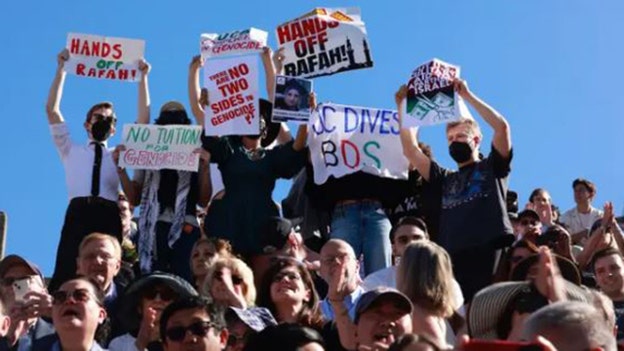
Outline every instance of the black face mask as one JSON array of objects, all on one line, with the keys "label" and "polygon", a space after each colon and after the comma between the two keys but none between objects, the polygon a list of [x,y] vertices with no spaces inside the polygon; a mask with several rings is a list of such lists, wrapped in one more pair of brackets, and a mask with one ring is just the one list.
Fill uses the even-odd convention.
[{"label": "black face mask", "polygon": [[454,161],[458,163],[463,163],[470,160],[473,152],[473,150],[469,143],[461,142],[452,142],[449,148],[449,152]]},{"label": "black face mask", "polygon": [[94,140],[101,142],[105,141],[110,135],[113,123],[112,119],[100,119],[93,123],[91,129],[91,134]]}]

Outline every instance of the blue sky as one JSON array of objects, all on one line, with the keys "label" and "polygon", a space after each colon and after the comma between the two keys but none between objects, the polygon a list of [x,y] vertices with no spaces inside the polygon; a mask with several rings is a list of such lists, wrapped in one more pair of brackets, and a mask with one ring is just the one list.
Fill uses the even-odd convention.
[{"label": "blue sky", "polygon": [[[101,2],[71,1],[15,1],[6,3],[0,14],[3,78],[0,89],[3,102],[0,106],[4,135],[0,140],[2,167],[0,174],[0,209],[8,213],[9,223],[6,253],[20,253],[41,266],[45,274],[51,274],[64,215],[68,201],[62,165],[50,137],[44,107],[56,65],[56,54],[64,47],[67,33],[74,32],[143,39],[146,43],[146,57],[153,66],[150,78],[153,112],[165,101],[176,99],[187,105],[186,81],[189,59],[198,52],[198,35],[203,32],[224,32],[252,26],[268,31],[270,46],[276,48],[275,27],[316,7],[360,6],[367,29],[375,68],[315,79],[314,86],[320,101],[393,109],[393,93],[416,66],[434,57],[459,65],[472,90],[506,116],[511,126],[514,155],[511,188],[519,192],[522,205],[533,188],[544,187],[550,191],[556,203],[563,211],[574,206],[571,183],[574,178],[583,177],[593,180],[599,187],[595,205],[601,207],[605,200],[614,200],[617,214],[622,214],[624,199],[621,182],[624,177],[622,102],[623,63],[624,1],[616,0],[595,2],[578,0],[470,1],[310,1],[127,1],[115,0]],[[136,117],[137,85],[68,76],[61,108],[76,142],[87,140],[82,124],[87,109],[96,101],[113,100],[121,123],[131,123]],[[453,165],[447,151],[443,125],[422,129],[422,140],[432,145],[437,161],[449,167]],[[273,197],[280,200],[288,190],[288,182],[280,182]],[[487,146],[491,138],[491,131],[480,119]]]}]

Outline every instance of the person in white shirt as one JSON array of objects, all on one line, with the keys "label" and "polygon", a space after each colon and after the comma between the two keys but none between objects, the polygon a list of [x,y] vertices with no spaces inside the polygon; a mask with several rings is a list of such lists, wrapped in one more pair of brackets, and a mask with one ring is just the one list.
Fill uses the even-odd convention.
[{"label": "person in white shirt", "polygon": [[[393,255],[395,258],[395,264],[391,266],[372,273],[365,278],[362,284],[365,291],[373,290],[379,287],[387,287],[397,289],[396,274],[399,261],[404,252],[406,247],[411,243],[422,240],[429,241],[429,236],[426,224],[422,219],[411,216],[407,216],[400,219],[391,230],[390,235],[390,240],[392,244]],[[463,307],[464,299],[459,285],[454,278],[452,284],[453,305],[454,309],[459,311],[462,316],[464,314]]]},{"label": "person in white shirt", "polygon": [[[65,78],[64,64],[69,58],[69,51],[65,49],[59,53],[57,58],[58,64],[55,76],[49,93],[46,109],[48,121],[55,145],[60,155],[65,171],[65,175],[69,198],[69,203],[58,247],[55,268],[49,288],[52,292],[77,272],[75,259],[78,255],[78,247],[82,239],[92,232],[106,233],[115,237],[121,241],[122,228],[119,208],[117,204],[120,180],[128,177],[124,170],[117,168],[112,149],[108,148],[106,142],[115,132],[117,119],[111,102],[102,102],[94,105],[88,110],[84,126],[89,141],[85,144],[78,144],[73,141],[60,109],[60,105]],[[150,67],[145,61],[141,61],[139,67],[143,75],[141,85]],[[139,105],[146,109],[147,102],[140,100]]]},{"label": "person in white shirt", "polygon": [[585,179],[579,178],[573,181],[572,185],[574,192],[574,199],[577,205],[563,214],[560,221],[566,226],[572,237],[573,242],[583,244],[585,239],[589,236],[590,229],[595,222],[603,216],[603,211],[592,206],[591,204],[596,194],[596,186],[590,181]]}]

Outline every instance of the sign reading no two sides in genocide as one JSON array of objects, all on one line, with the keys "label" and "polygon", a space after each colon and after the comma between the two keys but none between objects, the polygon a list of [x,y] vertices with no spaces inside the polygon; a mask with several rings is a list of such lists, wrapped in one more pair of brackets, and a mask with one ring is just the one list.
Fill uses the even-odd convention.
[{"label": "sign reading no two sides in genocide", "polygon": [[204,74],[204,85],[209,93],[209,104],[205,110],[205,127],[206,135],[218,136],[231,135],[252,135],[259,134],[260,127],[259,118],[258,69],[256,56],[242,56],[232,58],[209,60],[205,63]]},{"label": "sign reading no two sides in genocide", "polygon": [[140,80],[141,74],[138,68],[139,61],[144,55],[145,42],[141,40],[100,36],[84,34],[68,33],[66,48],[69,50],[70,58],[66,63],[64,68],[67,73],[79,76],[111,80],[135,82]]},{"label": "sign reading no two sides in genocide", "polygon": [[373,63],[364,23],[361,19],[359,8],[317,8],[309,13],[281,25],[277,29],[278,45],[284,48],[284,75],[289,76],[308,78],[329,75],[345,71],[372,67]]}]

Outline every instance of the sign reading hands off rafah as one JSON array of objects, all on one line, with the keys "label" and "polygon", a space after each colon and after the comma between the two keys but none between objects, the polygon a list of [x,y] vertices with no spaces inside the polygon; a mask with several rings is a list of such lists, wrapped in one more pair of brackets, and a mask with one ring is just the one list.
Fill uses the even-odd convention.
[{"label": "sign reading hands off rafah", "polygon": [[408,162],[403,154],[399,136],[400,129],[397,111],[372,108],[340,105],[328,103],[317,106],[310,119],[308,135],[311,159],[313,166],[315,184],[323,184],[330,175],[338,178],[358,171],[362,171],[382,177],[398,179],[407,179],[408,173]]},{"label": "sign reading hands off rafah", "polygon": [[143,57],[144,53],[145,42],[140,40],[99,36],[83,34],[69,33],[67,39],[66,47],[69,52],[70,56],[64,67],[66,72],[73,75],[103,79],[134,82],[139,81],[141,77],[141,73],[138,68],[139,60]]},{"label": "sign reading hands off rafah", "polygon": [[150,169],[154,170],[165,169],[170,169],[190,171],[197,171],[199,164],[199,154],[192,152],[201,146],[201,136],[202,130],[201,126],[172,125],[168,126],[139,124],[125,124],[123,129],[122,142],[127,150],[120,152],[119,166],[137,169]]},{"label": "sign reading hands off rafah", "polygon": [[403,122],[403,127],[410,127],[439,124],[457,120],[461,117],[468,118],[472,118],[463,100],[454,90],[453,81],[459,77],[460,73],[460,67],[442,61],[434,58],[433,60],[417,67],[413,72],[407,86],[408,88],[406,109],[407,114]]},{"label": "sign reading hands off rafah", "polygon": [[329,75],[350,70],[372,67],[373,65],[365,25],[361,20],[359,8],[316,8],[316,9],[298,18],[278,26],[276,31],[279,46],[284,48],[284,75],[297,77],[308,78]]}]

